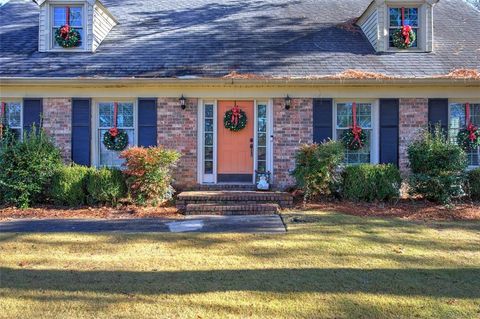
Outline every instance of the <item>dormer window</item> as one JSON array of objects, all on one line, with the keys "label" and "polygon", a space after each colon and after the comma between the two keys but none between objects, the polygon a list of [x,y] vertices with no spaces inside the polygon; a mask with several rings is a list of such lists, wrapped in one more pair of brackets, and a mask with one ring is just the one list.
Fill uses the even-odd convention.
[{"label": "dormer window", "polygon": [[419,25],[419,9],[415,7],[416,8],[395,8],[389,7],[389,48],[395,48],[393,41],[393,34],[406,25],[411,26],[412,30],[416,36],[415,41],[413,41],[411,47],[414,48],[418,48]]},{"label": "dormer window", "polygon": [[79,44],[73,47],[83,49],[83,39],[85,38],[84,25],[85,25],[83,9],[84,7],[83,5],[67,6],[55,5],[51,7],[52,13],[52,28],[51,32],[52,48],[55,49],[64,49],[58,42],[56,38],[57,31],[65,27],[76,30],[80,36]]}]

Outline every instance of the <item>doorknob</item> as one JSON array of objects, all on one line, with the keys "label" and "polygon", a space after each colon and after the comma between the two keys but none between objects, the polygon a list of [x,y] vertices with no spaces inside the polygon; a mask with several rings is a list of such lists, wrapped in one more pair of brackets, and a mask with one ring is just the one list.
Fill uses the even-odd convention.
[{"label": "doorknob", "polygon": [[250,138],[250,145],[251,157],[253,157],[253,145],[254,147],[253,142],[253,138]]}]

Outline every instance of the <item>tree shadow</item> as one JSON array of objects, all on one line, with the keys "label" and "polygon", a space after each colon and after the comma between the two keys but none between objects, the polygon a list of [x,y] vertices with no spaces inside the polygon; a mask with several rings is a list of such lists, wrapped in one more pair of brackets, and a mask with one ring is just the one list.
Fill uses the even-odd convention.
[{"label": "tree shadow", "polygon": [[19,269],[0,267],[1,278],[0,288],[30,291],[45,290],[71,292],[91,292],[146,295],[163,294],[181,295],[198,293],[244,291],[284,293],[298,292],[317,293],[366,293],[402,296],[445,297],[454,298],[480,298],[480,268],[430,269],[359,269],[347,268],[271,269],[215,270],[195,271],[86,271]]}]

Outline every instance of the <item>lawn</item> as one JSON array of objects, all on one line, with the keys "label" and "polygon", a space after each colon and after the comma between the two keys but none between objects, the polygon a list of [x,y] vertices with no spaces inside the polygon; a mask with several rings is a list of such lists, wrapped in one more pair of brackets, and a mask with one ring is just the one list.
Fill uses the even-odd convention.
[{"label": "lawn", "polygon": [[279,235],[237,234],[0,234],[0,318],[7,318],[323,318],[480,318],[480,222],[414,222],[395,219],[364,218],[333,213],[309,212],[304,214],[285,214],[284,219],[288,226],[288,233]]}]

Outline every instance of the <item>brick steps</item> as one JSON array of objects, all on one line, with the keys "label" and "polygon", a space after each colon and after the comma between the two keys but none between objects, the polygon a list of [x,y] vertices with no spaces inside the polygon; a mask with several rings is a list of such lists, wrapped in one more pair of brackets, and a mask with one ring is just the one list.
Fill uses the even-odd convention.
[{"label": "brick steps", "polygon": [[230,205],[208,204],[187,204],[185,213],[188,215],[204,215],[208,214],[219,215],[263,215],[267,214],[269,215],[278,213],[280,206],[277,204],[254,204]]},{"label": "brick steps", "polygon": [[177,198],[176,204],[178,209],[183,213],[192,215],[197,214],[237,215],[254,214],[272,214],[277,213],[280,208],[287,208],[293,206],[293,198],[289,193],[275,192],[241,191],[233,191],[223,190],[221,191],[189,191],[180,193]]}]

